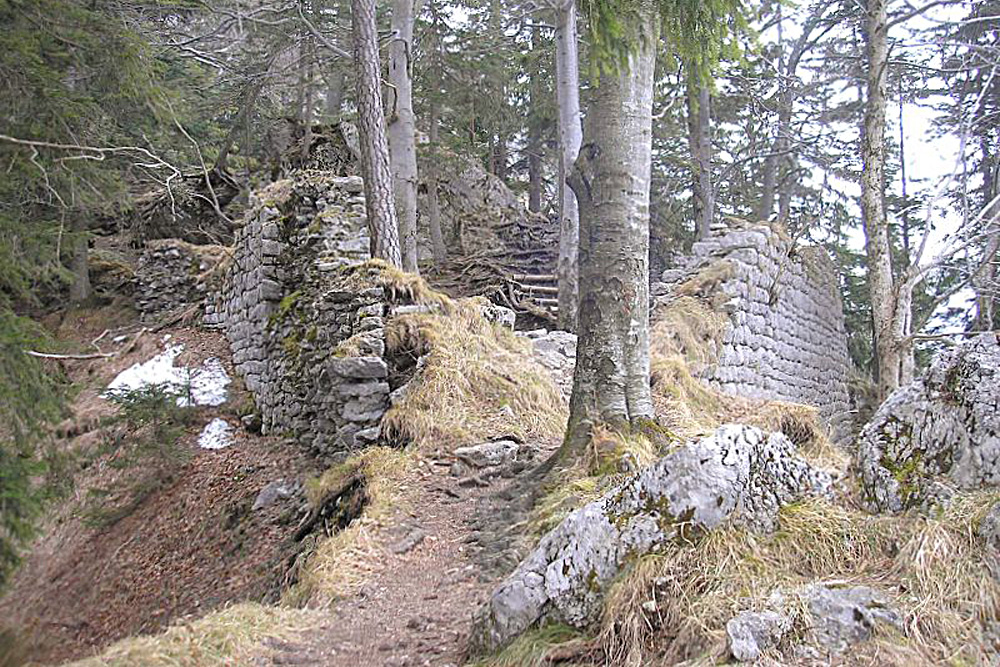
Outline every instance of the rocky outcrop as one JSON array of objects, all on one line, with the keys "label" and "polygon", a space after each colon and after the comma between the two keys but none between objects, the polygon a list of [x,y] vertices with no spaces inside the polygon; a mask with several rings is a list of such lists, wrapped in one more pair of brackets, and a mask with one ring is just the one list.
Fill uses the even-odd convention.
[{"label": "rocky outcrop", "polygon": [[912,507],[928,507],[948,500],[956,490],[1000,485],[1000,344],[995,333],[984,333],[941,355],[924,378],[896,391],[885,401],[862,431],[857,444],[857,461],[865,500],[872,510],[897,512]]},{"label": "rocky outcrop", "polygon": [[329,455],[367,445],[378,437],[377,422],[388,407],[388,368],[384,359],[384,318],[387,308],[378,267],[350,269],[368,258],[368,240],[361,178],[352,176],[338,177],[322,171],[301,171],[274,183],[255,196],[254,204],[236,234],[232,266],[217,297],[207,304],[205,321],[223,327],[231,346],[234,365],[254,397],[265,433],[287,433],[307,442],[318,455]]},{"label": "rocky outcrop", "polygon": [[690,443],[641,472],[599,500],[578,509],[551,531],[492,595],[476,620],[474,642],[481,651],[500,647],[539,621],[555,621],[583,628],[596,620],[607,587],[632,558],[660,550],[675,540],[689,540],[728,521],[763,532],[773,529],[779,507],[806,494],[828,494],[831,478],[798,457],[794,445],[781,433],[768,434],[754,427],[727,424],[712,435]]},{"label": "rocky outcrop", "polygon": [[729,227],[696,244],[681,268],[669,270],[662,275],[666,285],[654,285],[653,293],[666,292],[664,303],[679,295],[696,296],[711,300],[714,308],[729,314],[730,322],[721,335],[716,362],[700,370],[700,377],[725,392],[746,397],[787,401],[815,406],[830,427],[833,441],[846,445],[851,436],[850,403],[847,383],[850,366],[841,297],[836,280],[837,270],[825,251],[816,247],[801,247],[781,231],[764,224]]}]

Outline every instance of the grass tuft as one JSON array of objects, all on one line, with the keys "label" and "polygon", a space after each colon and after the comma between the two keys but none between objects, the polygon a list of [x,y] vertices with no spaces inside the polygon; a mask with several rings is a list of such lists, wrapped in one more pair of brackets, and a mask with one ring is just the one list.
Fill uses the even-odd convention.
[{"label": "grass tuft", "polygon": [[401,485],[413,463],[413,453],[382,447],[373,447],[360,452],[342,464],[331,468],[318,477],[305,483],[307,499],[314,505],[322,501],[330,491],[341,486],[346,479],[358,473],[363,474],[368,501],[362,515],[351,522],[346,528],[318,541],[315,551],[310,555],[300,573],[298,582],[284,593],[284,601],[289,604],[319,606],[348,595],[364,582],[373,565],[382,555],[371,531],[401,504]]},{"label": "grass tuft", "polygon": [[418,449],[454,447],[481,442],[491,437],[509,435],[528,441],[559,439],[565,426],[567,411],[563,398],[548,372],[533,359],[528,342],[518,338],[511,331],[490,323],[482,317],[480,305],[476,300],[454,301],[450,312],[401,315],[391,320],[385,329],[388,354],[403,358],[423,358],[422,366],[417,372],[404,399],[388,411],[382,422],[383,435],[398,445],[413,445]]},{"label": "grass tuft", "polygon": [[259,644],[266,638],[291,639],[302,628],[309,627],[319,622],[318,612],[260,605],[253,603],[243,603],[215,612],[195,621],[178,623],[160,634],[131,638],[115,643],[97,656],[72,663],[68,667],[211,667],[230,665],[252,664],[252,658],[260,651]]},{"label": "grass tuft", "polygon": [[[726,654],[725,622],[743,610],[764,608],[769,595],[778,590],[789,592],[805,584],[817,582],[870,585],[887,593],[904,617],[903,633],[886,633],[852,649],[853,664],[990,664],[981,625],[999,619],[1000,585],[990,574],[983,548],[974,536],[974,523],[1000,496],[995,493],[975,493],[962,497],[938,517],[905,516],[872,516],[814,498],[781,509],[779,531],[765,537],[734,528],[715,529],[696,545],[674,545],[666,552],[641,558],[618,581],[607,598],[598,638],[610,665],[642,665],[655,655],[667,664],[712,664]],[[790,640],[800,637],[805,618],[798,617]],[[775,658],[774,664],[795,664]]]}]

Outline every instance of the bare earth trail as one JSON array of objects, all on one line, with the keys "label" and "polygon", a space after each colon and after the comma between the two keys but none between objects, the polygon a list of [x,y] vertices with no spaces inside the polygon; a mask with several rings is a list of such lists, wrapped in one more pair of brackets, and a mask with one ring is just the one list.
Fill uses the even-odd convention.
[{"label": "bare earth trail", "polygon": [[[461,488],[447,467],[428,461],[408,481],[401,506],[379,531],[376,539],[381,553],[356,595],[333,604],[328,624],[304,631],[296,642],[265,639],[265,649],[254,665],[407,666],[455,666],[463,664],[472,616],[499,581],[502,568],[489,566],[487,554],[498,554],[503,548],[504,538],[496,533],[507,523],[489,508],[504,502],[504,490],[517,480],[497,479],[488,487]],[[501,543],[501,547],[479,547],[479,541]]]}]

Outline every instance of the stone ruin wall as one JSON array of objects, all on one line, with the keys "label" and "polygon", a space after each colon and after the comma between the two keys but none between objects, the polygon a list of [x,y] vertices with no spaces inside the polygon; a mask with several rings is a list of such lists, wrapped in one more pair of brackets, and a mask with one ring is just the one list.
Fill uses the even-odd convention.
[{"label": "stone ruin wall", "polygon": [[366,445],[377,438],[379,420],[388,406],[389,387],[384,352],[384,294],[375,279],[378,269],[359,269],[348,287],[346,267],[368,260],[368,238],[361,179],[355,176],[335,177],[321,171],[303,171],[276,182],[256,194],[241,227],[236,230],[232,264],[217,295],[206,303],[205,323],[223,328],[229,340],[236,370],[254,396],[264,432],[304,438],[317,455],[330,456]]},{"label": "stone ruin wall", "polygon": [[729,300],[723,307],[731,316],[731,324],[724,333],[717,363],[703,370],[702,378],[723,391],[740,396],[802,403],[817,407],[822,418],[829,424],[833,441],[846,445],[852,433],[851,405],[848,390],[850,366],[842,304],[835,266],[827,253],[819,247],[797,247],[784,233],[762,224],[721,231],[695,244],[683,268],[665,271],[663,278],[668,285],[677,285],[705,271],[716,271],[721,279],[718,287]]}]

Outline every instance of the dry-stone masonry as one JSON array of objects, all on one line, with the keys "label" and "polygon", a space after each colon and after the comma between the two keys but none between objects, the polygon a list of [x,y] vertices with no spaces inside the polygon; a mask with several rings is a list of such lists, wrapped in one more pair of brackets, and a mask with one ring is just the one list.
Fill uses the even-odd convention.
[{"label": "dry-stone masonry", "polygon": [[539,621],[559,622],[582,628],[596,620],[605,591],[622,568],[635,557],[658,551],[680,536],[689,539],[728,520],[763,532],[773,529],[780,506],[809,494],[829,494],[831,482],[829,475],[813,467],[798,456],[794,445],[781,433],[768,434],[749,426],[725,425],[710,436],[693,441],[639,473],[602,498],[575,511],[541,540],[538,546],[493,593],[476,620],[474,641],[480,650],[496,650]]},{"label": "dry-stone masonry", "polygon": [[850,366],[841,297],[836,280],[837,272],[827,253],[818,247],[799,247],[782,232],[767,225],[733,225],[737,226],[719,230],[707,239],[694,244],[692,254],[681,268],[668,270],[662,277],[667,286],[654,286],[653,291],[673,292],[701,281],[711,286],[709,297],[731,315],[731,325],[724,331],[716,364],[703,369],[701,377],[727,393],[754,398],[790,401],[815,406],[829,425],[835,442],[846,443],[851,433],[850,404],[847,382]]},{"label": "dry-stone masonry", "polygon": [[1000,485],[1000,346],[996,333],[983,333],[944,353],[936,360],[926,377],[896,391],[882,405],[859,436],[857,457],[865,500],[875,510],[896,512],[911,507],[929,507],[948,500],[955,490]]},{"label": "dry-stone masonry", "polygon": [[143,317],[148,319],[187,306],[200,303],[210,289],[216,286],[220,263],[225,261],[226,249],[221,246],[198,246],[176,239],[148,241],[135,269],[137,282],[136,305]]},{"label": "dry-stone masonry", "polygon": [[368,258],[368,239],[361,178],[354,176],[337,177],[321,170],[297,171],[259,192],[236,234],[233,263],[218,297],[206,305],[206,322],[223,327],[230,342],[235,367],[254,396],[265,432],[292,435],[308,442],[317,455],[332,455],[369,444],[378,437],[378,423],[389,402],[388,366],[383,359],[385,302],[383,290],[378,283],[379,267],[361,263]]}]

